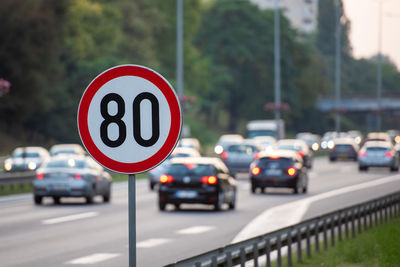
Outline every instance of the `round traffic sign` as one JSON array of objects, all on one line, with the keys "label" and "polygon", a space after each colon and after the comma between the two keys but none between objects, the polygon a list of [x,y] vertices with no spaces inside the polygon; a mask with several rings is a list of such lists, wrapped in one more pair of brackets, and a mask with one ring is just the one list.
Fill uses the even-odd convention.
[{"label": "round traffic sign", "polygon": [[137,65],[121,65],[109,69],[97,76],[89,85],[84,92],[78,108],[78,130],[83,144],[90,155],[106,168],[121,173],[132,174],[146,171],[156,166],[166,159],[174,148],[180,135],[182,118],[178,97],[172,87],[164,77],[149,68]]}]

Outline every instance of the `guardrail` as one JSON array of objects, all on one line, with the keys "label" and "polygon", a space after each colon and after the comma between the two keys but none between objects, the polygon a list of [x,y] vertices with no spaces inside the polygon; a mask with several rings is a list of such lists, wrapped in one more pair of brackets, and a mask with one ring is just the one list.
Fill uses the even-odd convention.
[{"label": "guardrail", "polygon": [[225,246],[194,257],[182,260],[173,264],[167,265],[169,267],[191,266],[200,267],[235,266],[239,265],[244,267],[246,263],[252,261],[254,267],[258,267],[261,259],[267,267],[271,266],[271,254],[276,252],[276,261],[278,267],[282,266],[282,258],[283,250],[287,251],[287,265],[291,266],[293,262],[293,257],[297,255],[297,262],[301,263],[303,260],[303,253],[305,253],[307,258],[311,258],[312,254],[312,244],[314,244],[314,251],[319,252],[322,248],[327,251],[329,241],[332,247],[337,243],[355,236],[371,228],[398,216],[400,208],[400,192],[366,202],[310,219],[300,223],[269,233],[252,238],[238,243]]},{"label": "guardrail", "polygon": [[31,171],[27,172],[23,172],[7,173],[4,173],[6,172],[0,173],[0,193],[4,190],[7,185],[12,191],[15,187],[20,186],[18,187],[23,188],[28,183],[30,187],[32,182],[35,177],[35,172]]}]

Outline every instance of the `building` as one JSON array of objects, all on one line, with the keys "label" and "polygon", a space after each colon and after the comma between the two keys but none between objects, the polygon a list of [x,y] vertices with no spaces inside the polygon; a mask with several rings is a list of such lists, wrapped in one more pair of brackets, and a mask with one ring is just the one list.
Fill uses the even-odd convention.
[{"label": "building", "polygon": [[[318,0],[277,0],[279,4],[279,7],[283,9],[285,15],[291,23],[293,27],[299,30],[300,32],[309,34],[313,32],[317,29],[318,9]],[[257,5],[262,9],[275,9],[275,0],[249,0],[253,3]]]}]

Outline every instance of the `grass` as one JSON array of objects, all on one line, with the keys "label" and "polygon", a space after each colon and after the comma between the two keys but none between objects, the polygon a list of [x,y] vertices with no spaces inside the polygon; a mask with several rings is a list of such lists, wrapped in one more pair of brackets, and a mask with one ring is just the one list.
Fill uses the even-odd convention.
[{"label": "grass", "polygon": [[[27,184],[15,185],[4,185],[2,188],[0,185],[0,196],[4,196],[18,194],[28,193],[32,193],[32,187],[30,183],[25,183]],[[112,179],[113,177],[113,182],[121,182],[128,181],[128,174],[111,173]],[[148,176],[147,172],[144,173],[136,174],[136,179],[144,179],[148,177]]]},{"label": "grass", "polygon": [[[294,267],[311,266],[315,266],[332,267],[341,266],[360,267],[369,266],[373,267],[378,266],[400,266],[400,217],[394,220],[364,232],[353,239],[351,238],[340,243],[336,243],[335,247],[329,247],[327,251],[323,251],[323,245],[320,246],[320,253],[315,253],[315,250],[312,250],[312,258],[307,260],[305,252],[303,252],[303,263],[299,264],[295,255],[292,258]],[[283,259],[284,265],[282,266],[286,266],[287,259]]]}]

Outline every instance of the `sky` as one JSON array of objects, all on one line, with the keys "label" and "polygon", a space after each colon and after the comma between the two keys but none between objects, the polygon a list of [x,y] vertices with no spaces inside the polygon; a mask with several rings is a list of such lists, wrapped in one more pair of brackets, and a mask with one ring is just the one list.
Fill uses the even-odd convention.
[{"label": "sky", "polygon": [[400,0],[343,0],[345,13],[351,22],[350,39],[353,49],[353,54],[356,58],[365,57],[370,57],[378,53],[379,33],[378,29],[379,21],[379,1],[382,1],[382,54],[390,57],[400,71]]}]

